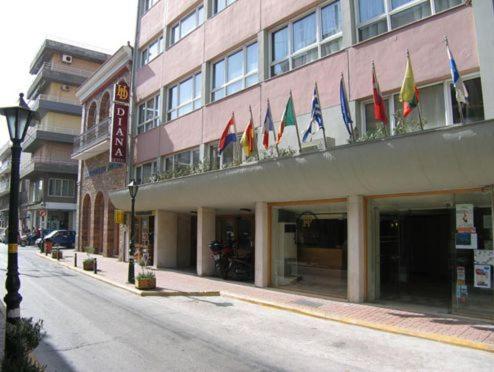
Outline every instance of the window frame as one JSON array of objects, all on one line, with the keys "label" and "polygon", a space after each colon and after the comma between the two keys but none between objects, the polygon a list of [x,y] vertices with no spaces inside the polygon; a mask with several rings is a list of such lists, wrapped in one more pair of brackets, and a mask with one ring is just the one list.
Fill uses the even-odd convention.
[{"label": "window frame", "polygon": [[[71,179],[55,178],[49,178],[48,183],[48,196],[51,197],[57,197],[70,198],[75,196],[76,194],[75,185],[75,181]],[[51,193],[51,188],[52,182],[55,182],[55,192],[56,190],[56,182],[60,182],[60,194],[55,193]],[[64,183],[66,183],[67,187],[67,191],[70,191],[70,186],[72,186],[72,194],[68,193],[65,196],[63,191],[64,189]],[[42,191],[40,190],[38,189],[38,191]]]},{"label": "window frame", "polygon": [[[149,131],[161,125],[162,100],[160,91],[154,94],[143,100],[137,106],[136,132],[138,135]],[[147,104],[153,99],[153,110],[157,105],[157,113],[151,119],[147,119]],[[144,106],[144,121],[140,121],[141,106]],[[140,128],[144,128],[142,132]],[[147,126],[151,123],[150,127]]]},{"label": "window frame", "polygon": [[[242,47],[211,62],[210,95],[211,102],[216,102],[229,96],[256,85],[260,83],[259,76],[259,46],[257,40],[253,40]],[[240,52],[242,53],[243,72],[241,76],[229,81],[227,80],[228,76],[228,58]],[[250,72],[247,71],[248,65],[248,56],[247,52],[248,48],[256,44],[257,44],[257,68]],[[215,88],[214,69],[216,64],[221,62],[225,63],[223,72],[224,82],[222,86]],[[242,82],[242,88],[235,92],[227,94],[227,87],[240,81]],[[247,79],[257,74],[257,82],[248,86],[247,85]],[[220,91],[224,89],[224,95],[220,98],[214,99],[215,93]]]},{"label": "window frame", "polygon": [[[146,46],[141,49],[139,55],[139,65],[141,68],[149,64],[161,55],[164,51],[164,38],[162,34],[161,34],[156,37],[146,44]],[[149,59],[149,49],[156,44],[157,44],[158,48],[158,53],[153,58]]]},{"label": "window frame", "polygon": [[[159,169],[158,164],[158,160],[156,159],[154,160],[142,163],[137,166],[135,166],[134,171],[134,178],[136,182],[140,185],[141,185],[153,182],[150,180],[146,180],[146,182],[143,182],[143,170],[145,165],[151,164],[151,173],[150,178],[154,176],[153,175],[157,174]],[[138,177],[138,172],[140,172],[140,177]]]},{"label": "window frame", "polygon": [[151,9],[161,0],[144,0],[143,3],[142,11],[142,15],[146,14]]},{"label": "window frame", "polygon": [[[206,18],[204,6],[201,2],[201,4],[197,6],[194,10],[188,13],[182,17],[170,27],[170,38],[169,47],[174,45],[187,36],[204,24]],[[182,31],[181,28],[183,21],[195,13],[195,26],[186,34],[182,35]],[[174,40],[174,30],[177,26],[179,30],[179,38],[176,40]],[[203,12],[203,18],[201,23],[200,14],[200,8]]]},{"label": "window frame", "polygon": [[[322,56],[322,47],[344,37],[342,23],[344,21],[341,16],[341,0],[329,0],[303,13],[283,24],[269,31],[269,76],[274,77],[282,75],[293,70],[304,66],[313,61],[309,62],[297,67],[293,68],[293,59],[299,57],[312,50],[317,48],[317,57],[314,61],[327,57],[333,53]],[[293,52],[293,24],[314,13],[316,16],[316,41],[313,43]],[[322,32],[322,9],[339,2],[340,22],[340,30],[334,34],[324,38]],[[288,44],[287,46],[288,52],[287,56],[277,60],[273,60],[274,56],[273,34],[287,27],[288,38]],[[287,61],[288,61],[288,71],[277,74],[273,74],[273,67]],[[341,47],[338,51],[342,50]]]},{"label": "window frame", "polygon": [[[160,172],[164,173],[169,172],[173,173],[177,170],[177,165],[175,159],[175,157],[181,154],[188,153],[190,156],[190,164],[187,166],[193,167],[201,162],[200,151],[200,146],[195,147],[191,148],[166,155],[160,157]],[[166,159],[171,159],[172,163],[172,169],[167,169],[166,164]],[[197,152],[199,155],[197,164],[195,164],[194,159],[194,152]]]},{"label": "window frame", "polygon": [[[166,114],[167,122],[174,120],[179,118],[203,107],[202,92],[202,87],[204,79],[202,75],[202,71],[200,70],[196,72],[183,79],[177,83],[172,85],[167,88],[167,101]],[[176,107],[170,108],[170,104],[172,101],[170,95],[173,88],[177,87],[177,101],[180,101],[180,86],[184,83],[193,78],[192,89],[192,99],[187,101],[184,103],[178,102],[178,105]],[[183,114],[179,114],[180,109],[190,104],[192,104],[192,109],[190,112]],[[197,82],[198,76],[201,76],[201,84],[197,87]],[[172,118],[171,114],[176,111],[176,117]],[[196,96],[197,88],[199,92],[199,96]],[[196,104],[197,100],[199,103],[196,108]]]},{"label": "window frame", "polygon": [[237,0],[225,0],[225,7],[219,10],[218,9],[218,1],[220,0],[213,0],[213,16],[220,13],[230,6],[234,4]]}]

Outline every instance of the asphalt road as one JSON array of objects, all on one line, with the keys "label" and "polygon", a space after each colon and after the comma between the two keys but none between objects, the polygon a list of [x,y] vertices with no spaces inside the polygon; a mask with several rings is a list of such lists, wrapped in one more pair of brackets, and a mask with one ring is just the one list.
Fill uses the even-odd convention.
[{"label": "asphalt road", "polygon": [[[404,370],[477,371],[491,370],[494,363],[494,354],[405,336],[391,334],[304,316],[220,297],[208,297],[142,298],[91,278],[61,267],[54,263],[36,256],[32,248],[23,248],[20,255],[21,291],[24,299],[21,305],[22,316],[44,319],[47,336],[34,353],[39,361],[47,366],[48,371],[270,371],[355,371],[362,370],[389,371]],[[0,245],[2,277],[4,281],[6,261],[6,246]]]}]

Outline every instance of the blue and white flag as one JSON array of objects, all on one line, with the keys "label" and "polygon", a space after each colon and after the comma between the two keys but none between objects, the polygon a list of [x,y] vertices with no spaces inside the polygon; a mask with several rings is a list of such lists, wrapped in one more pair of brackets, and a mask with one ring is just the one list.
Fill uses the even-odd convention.
[{"label": "blue and white flag", "polygon": [[460,74],[457,67],[455,60],[450,50],[449,45],[447,45],[447,51],[449,59],[449,62],[451,73],[453,84],[455,88],[456,94],[456,99],[458,103],[468,104],[468,92],[464,84]]},{"label": "blue and white flag", "polygon": [[344,84],[343,75],[341,76],[340,85],[340,103],[343,120],[348,132],[350,136],[353,136],[353,121],[351,117],[345,90]]},{"label": "blue and white flag", "polygon": [[[317,86],[317,83],[314,88],[314,92],[312,102],[311,115],[311,119],[305,132],[304,132],[302,141],[305,142],[320,129],[324,129],[323,118],[322,114]],[[317,127],[315,130],[313,124],[316,123]]]}]

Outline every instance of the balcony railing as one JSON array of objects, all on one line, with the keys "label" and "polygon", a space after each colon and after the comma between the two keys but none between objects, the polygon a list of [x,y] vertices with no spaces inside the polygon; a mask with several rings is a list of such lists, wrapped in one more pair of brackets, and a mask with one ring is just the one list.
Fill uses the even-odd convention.
[{"label": "balcony railing", "polygon": [[58,64],[50,63],[44,63],[39,71],[40,73],[43,71],[51,71],[70,74],[80,76],[85,78],[90,77],[93,73],[93,71],[83,69],[75,68],[75,67]]},{"label": "balcony railing", "polygon": [[4,191],[8,191],[10,187],[10,182],[1,182],[0,185],[0,194],[6,192]]},{"label": "balcony railing", "polygon": [[110,124],[111,118],[107,118],[95,126],[84,132],[78,136],[74,140],[74,154],[79,153],[100,142],[110,137]]},{"label": "balcony railing", "polygon": [[74,160],[64,160],[54,159],[50,157],[33,156],[29,162],[21,166],[20,173],[22,177],[31,172],[34,171],[37,165],[44,165],[55,168],[58,167],[77,167],[78,162]]},{"label": "balcony railing", "polygon": [[56,133],[71,135],[78,135],[79,130],[63,126],[46,123],[38,123],[36,126],[28,128],[25,140],[26,143],[36,138],[37,131],[42,131]]},{"label": "balcony railing", "polygon": [[10,169],[11,165],[11,161],[5,161],[7,162],[3,162],[0,166],[0,174]]},{"label": "balcony railing", "polygon": [[75,105],[80,105],[80,103],[77,99],[73,98],[65,97],[60,97],[52,95],[41,94],[37,96],[36,100],[32,100],[29,105],[33,108],[38,106],[40,101],[49,101],[53,102],[60,103]]}]

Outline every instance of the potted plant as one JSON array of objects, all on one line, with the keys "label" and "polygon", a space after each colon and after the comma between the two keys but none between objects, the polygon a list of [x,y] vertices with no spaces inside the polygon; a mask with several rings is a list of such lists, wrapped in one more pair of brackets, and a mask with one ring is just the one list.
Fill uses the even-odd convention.
[{"label": "potted plant", "polygon": [[53,248],[51,252],[51,257],[54,259],[62,259],[63,257],[63,252],[58,248]]},{"label": "potted plant", "polygon": [[85,248],[85,252],[87,253],[87,257],[83,260],[83,269],[86,271],[93,271],[94,269],[95,259],[91,257],[91,254],[95,253],[94,252],[94,247],[90,246],[89,246]]},{"label": "potted plant", "polygon": [[140,261],[139,259],[139,264],[141,267],[141,272],[137,276],[135,281],[135,285],[137,289],[144,290],[156,289],[156,278],[154,272],[148,268],[147,264],[148,260],[148,256],[147,253],[144,253]]}]

